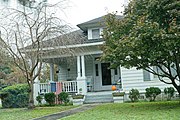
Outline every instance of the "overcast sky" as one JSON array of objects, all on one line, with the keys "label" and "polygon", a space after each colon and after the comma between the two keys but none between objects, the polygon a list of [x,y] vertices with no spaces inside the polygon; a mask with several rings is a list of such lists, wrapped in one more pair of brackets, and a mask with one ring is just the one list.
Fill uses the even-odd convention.
[{"label": "overcast sky", "polygon": [[[90,20],[104,15],[108,13],[109,12],[118,12],[118,14],[123,14],[120,12],[123,12],[124,8],[123,9],[124,0],[70,0],[70,2],[69,7],[64,10],[66,15],[65,20],[67,22],[73,25],[73,26],[77,26],[76,25]],[[54,0],[52,1],[55,2]],[[55,0],[57,1],[59,0]]]},{"label": "overcast sky", "polygon": [[[60,13],[57,9],[56,13],[60,19],[61,18],[62,18],[68,23],[72,26],[74,27],[78,24],[91,20],[95,18],[100,17],[110,12],[116,12],[117,10],[117,14],[122,14],[122,13],[124,9],[123,4],[124,6],[124,1],[128,1],[126,0],[46,0],[50,3],[54,4],[61,1],[65,1],[62,6],[66,8],[64,10],[63,8],[63,13]],[[15,1],[17,0],[9,0],[9,2],[10,6],[14,6],[16,4]],[[0,6],[1,7],[8,3],[5,3]],[[43,1],[41,0],[36,0],[39,1]],[[3,3],[2,1],[1,3]]]}]

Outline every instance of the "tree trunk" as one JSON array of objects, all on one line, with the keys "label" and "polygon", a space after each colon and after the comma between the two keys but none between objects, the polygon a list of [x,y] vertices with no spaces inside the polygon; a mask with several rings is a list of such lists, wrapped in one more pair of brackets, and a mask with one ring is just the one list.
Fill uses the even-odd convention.
[{"label": "tree trunk", "polygon": [[31,82],[30,85],[29,98],[29,100],[28,109],[32,109],[35,108],[34,101],[34,96],[33,95],[34,91],[33,82]]},{"label": "tree trunk", "polygon": [[172,84],[176,89],[180,97],[180,82],[179,85],[176,84],[174,79],[171,79],[172,83]]},{"label": "tree trunk", "polygon": [[176,87],[178,94],[179,92],[179,98],[180,96],[180,84],[178,87],[177,85],[177,89]]}]

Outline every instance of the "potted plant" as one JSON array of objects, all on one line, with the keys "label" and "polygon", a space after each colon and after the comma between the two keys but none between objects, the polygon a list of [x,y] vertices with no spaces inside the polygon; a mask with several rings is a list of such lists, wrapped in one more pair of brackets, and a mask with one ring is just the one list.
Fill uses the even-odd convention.
[{"label": "potted plant", "polygon": [[113,92],[112,94],[114,103],[123,103],[124,102],[124,98],[125,92],[121,92],[119,91],[117,92]]},{"label": "potted plant", "polygon": [[79,94],[76,94],[72,96],[73,100],[73,105],[82,105],[85,99],[85,97],[86,96],[82,95],[82,88],[79,89]]}]

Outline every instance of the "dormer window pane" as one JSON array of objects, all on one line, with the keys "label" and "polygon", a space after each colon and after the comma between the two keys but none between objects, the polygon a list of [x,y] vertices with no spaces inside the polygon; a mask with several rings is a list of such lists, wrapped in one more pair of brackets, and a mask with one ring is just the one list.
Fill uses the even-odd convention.
[{"label": "dormer window pane", "polygon": [[100,30],[98,29],[93,29],[92,32],[92,39],[96,39],[100,38]]}]

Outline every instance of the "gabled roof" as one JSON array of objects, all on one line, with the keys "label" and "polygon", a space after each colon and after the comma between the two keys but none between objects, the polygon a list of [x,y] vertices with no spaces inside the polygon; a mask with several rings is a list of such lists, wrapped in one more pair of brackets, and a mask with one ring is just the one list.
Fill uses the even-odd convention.
[{"label": "gabled roof", "polygon": [[[93,27],[97,27],[104,26],[105,18],[106,15],[99,17],[91,20],[77,25],[81,30],[86,31],[87,31],[88,28]],[[119,19],[123,19],[123,16],[121,15],[116,15],[116,18]]]}]

